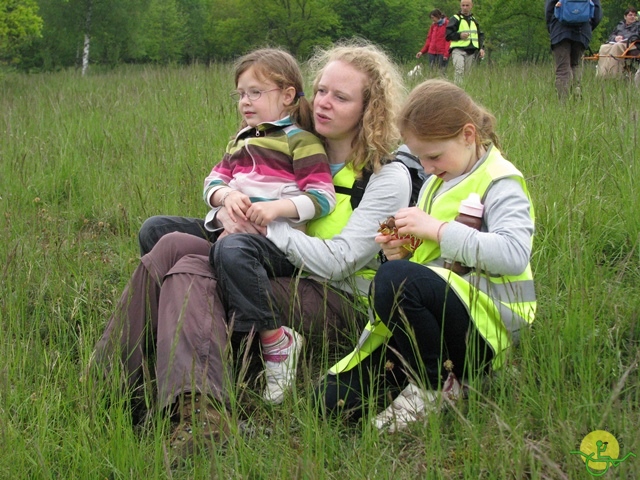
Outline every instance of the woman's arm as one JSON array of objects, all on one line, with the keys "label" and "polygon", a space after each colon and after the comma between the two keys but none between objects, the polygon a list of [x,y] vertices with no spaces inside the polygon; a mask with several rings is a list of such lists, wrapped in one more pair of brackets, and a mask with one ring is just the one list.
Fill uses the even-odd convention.
[{"label": "woman's arm", "polygon": [[267,227],[267,237],[286,254],[290,262],[310,273],[328,280],[340,280],[349,276],[369,263],[380,250],[375,241],[380,222],[395,214],[397,210],[408,205],[411,191],[411,181],[407,169],[400,163],[394,162],[384,166],[378,173],[371,176],[360,204],[353,212],[347,224],[339,234],[328,240],[308,236],[292,228],[283,222],[274,222]]},{"label": "woman's arm", "polygon": [[524,271],[530,260],[532,238],[534,231],[534,225],[530,214],[531,204],[519,181],[511,178],[498,180],[489,190],[484,201],[483,221],[487,231],[479,231],[454,221],[450,222],[442,233],[440,246],[442,257],[460,261],[465,265],[478,267],[492,274],[509,275],[518,275]]}]

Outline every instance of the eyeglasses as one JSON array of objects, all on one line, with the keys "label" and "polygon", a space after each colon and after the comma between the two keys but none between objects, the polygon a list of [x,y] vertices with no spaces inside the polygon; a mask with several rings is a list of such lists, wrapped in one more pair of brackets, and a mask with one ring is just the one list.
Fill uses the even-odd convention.
[{"label": "eyeglasses", "polygon": [[262,94],[277,90],[282,90],[279,88],[273,88],[273,89],[261,91],[256,89],[251,89],[245,92],[234,91],[230,93],[231,98],[235,100],[235,101],[239,101],[246,96],[250,101],[256,101],[260,98]]}]

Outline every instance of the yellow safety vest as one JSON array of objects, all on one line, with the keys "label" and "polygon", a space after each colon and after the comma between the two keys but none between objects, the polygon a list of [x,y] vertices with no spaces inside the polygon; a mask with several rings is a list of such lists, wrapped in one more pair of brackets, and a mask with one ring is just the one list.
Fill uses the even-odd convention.
[{"label": "yellow safety vest", "polygon": [[[518,341],[519,331],[533,322],[536,306],[536,301],[531,268],[529,264],[522,274],[515,276],[491,276],[485,272],[472,270],[469,274],[462,277],[440,266],[427,264],[440,260],[440,248],[436,241],[424,241],[412,256],[411,261],[425,265],[446,280],[456,294],[465,305],[476,328],[494,352],[493,366],[496,370],[503,365],[508,348]],[[484,198],[492,183],[502,178],[509,177],[519,180],[525,192],[529,196],[523,176],[511,163],[504,159],[496,147],[491,147],[484,162],[470,175],[454,187],[435,198],[435,194],[443,181],[432,175],[428,180],[418,205],[426,212],[443,221],[453,221],[457,215],[460,202],[473,192]],[[379,319],[375,318],[366,326],[354,351],[341,360],[328,371],[331,373],[339,373],[353,368],[389,338],[391,333]],[[534,212],[531,206],[531,217],[534,221]]]},{"label": "yellow safety vest", "polygon": [[459,48],[463,48],[461,49],[472,47],[479,49],[479,43],[478,26],[472,16],[470,22],[463,17],[457,14],[453,16],[458,19],[459,23],[457,33],[468,33],[471,35],[466,39],[461,39],[450,42],[450,49]]},{"label": "yellow safety vest", "polygon": [[[315,219],[307,223],[306,228],[307,235],[324,239],[330,239],[341,232],[348,222],[353,210],[351,206],[351,195],[336,192],[336,206],[332,213],[326,216]],[[334,186],[341,186],[347,188],[351,188],[355,182],[356,174],[351,165],[347,164],[333,176],[333,182]],[[375,275],[375,269],[364,268],[354,274],[370,281]]]}]

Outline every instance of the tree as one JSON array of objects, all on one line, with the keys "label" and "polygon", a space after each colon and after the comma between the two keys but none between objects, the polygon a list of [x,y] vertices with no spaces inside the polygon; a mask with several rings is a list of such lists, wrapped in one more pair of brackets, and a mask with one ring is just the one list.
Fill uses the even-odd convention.
[{"label": "tree", "polygon": [[295,56],[304,57],[310,54],[315,45],[328,43],[333,39],[332,32],[336,32],[339,22],[339,18],[333,7],[334,0],[264,0],[257,2],[250,0],[214,0],[212,4],[209,40],[209,46],[212,57],[218,59],[228,59],[260,46],[279,46],[286,49]]},{"label": "tree", "polygon": [[16,53],[21,46],[40,36],[42,28],[43,22],[38,13],[38,7],[34,0],[0,0],[0,61],[18,62],[20,58],[16,57]]},{"label": "tree", "polygon": [[528,0],[495,0],[490,3],[474,4],[474,12],[485,35],[485,48],[488,58],[492,60],[527,62],[536,62],[547,56],[549,51],[549,38],[545,22],[544,5],[538,2],[532,2]]},{"label": "tree", "polygon": [[264,0],[260,2],[251,2],[256,18],[262,22],[266,34],[265,41],[269,43],[281,46],[289,50],[293,55],[303,57],[311,53],[314,45],[330,43],[331,39],[331,32],[335,30],[338,24],[338,18],[331,2],[324,0]]},{"label": "tree", "polygon": [[424,42],[429,23],[428,12],[432,9],[419,0],[339,0],[336,6],[336,11],[340,13],[341,27],[338,32],[338,37],[348,38],[355,36],[361,37],[384,47],[392,53],[396,58],[404,60],[413,58]]},{"label": "tree", "polygon": [[147,59],[153,62],[165,64],[179,60],[183,51],[185,27],[185,19],[181,14],[175,0],[151,0],[144,22],[143,29],[146,33],[144,40],[144,52]]},{"label": "tree", "polygon": [[210,10],[211,0],[177,0],[177,4],[184,21],[185,28],[184,33],[182,58],[189,64],[197,60],[208,60],[208,55],[206,45],[206,40],[207,14]]}]

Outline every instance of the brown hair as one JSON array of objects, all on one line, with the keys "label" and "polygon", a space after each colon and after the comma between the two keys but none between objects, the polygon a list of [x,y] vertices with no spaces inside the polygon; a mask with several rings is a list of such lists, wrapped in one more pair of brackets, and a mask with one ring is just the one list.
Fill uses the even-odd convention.
[{"label": "brown hair", "polygon": [[314,84],[314,96],[317,91],[317,87],[326,65],[335,61],[340,61],[348,64],[366,75],[367,81],[363,93],[364,105],[358,133],[353,142],[353,153],[349,161],[355,170],[366,167],[376,172],[396,146],[400,137],[396,124],[397,111],[405,91],[399,68],[394,64],[388,55],[379,48],[361,39],[355,39],[342,42],[327,50],[318,51],[310,61],[311,65],[317,72]]},{"label": "brown hair", "polygon": [[[286,107],[285,111],[299,127],[305,130],[313,131],[313,116],[310,104],[304,96],[303,77],[299,65],[292,55],[280,48],[263,48],[251,52],[239,58],[235,63],[235,84],[237,85],[239,77],[252,66],[256,75],[260,80],[273,82],[278,88],[285,89],[289,87],[295,87],[296,97],[292,104]],[[241,128],[246,127],[246,122],[243,120]]]},{"label": "brown hair", "polygon": [[476,144],[479,151],[481,145],[486,147],[492,143],[499,147],[499,143],[495,130],[496,118],[483,107],[478,104],[461,88],[446,80],[432,79],[424,82],[415,87],[408,97],[399,115],[398,126],[402,134],[409,132],[418,139],[429,140],[446,140],[459,135],[465,124],[473,124],[476,129]]}]

